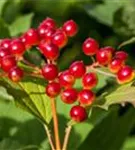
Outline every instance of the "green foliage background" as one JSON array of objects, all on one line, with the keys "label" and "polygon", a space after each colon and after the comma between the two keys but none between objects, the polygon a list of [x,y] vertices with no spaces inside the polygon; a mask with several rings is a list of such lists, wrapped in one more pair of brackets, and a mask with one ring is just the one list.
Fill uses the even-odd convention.
[{"label": "green foliage background", "polygon": [[[15,37],[26,31],[31,27],[37,27],[42,20],[48,16],[53,18],[57,21],[59,26],[61,26],[63,22],[69,19],[74,19],[77,23],[79,27],[79,32],[77,36],[69,41],[69,43],[66,48],[64,48],[58,61],[61,70],[68,67],[71,62],[75,60],[82,60],[87,64],[92,62],[89,57],[83,55],[81,48],[81,45],[85,38],[89,36],[95,38],[100,42],[100,46],[110,45],[117,49],[119,44],[135,36],[135,1],[133,0],[77,0],[0,0],[0,38],[11,37]],[[86,122],[76,125],[73,129],[69,143],[68,150],[135,150],[135,109],[129,104],[124,108],[117,106],[111,106],[108,111],[103,110],[99,108],[93,108],[91,118]],[[15,99],[20,105],[20,97],[15,93],[13,94],[11,90],[14,87],[5,88],[3,80],[0,80],[0,150],[25,150],[29,149],[34,150],[50,150],[44,129],[38,120],[32,115],[15,106],[13,100]],[[49,108],[48,99],[44,100],[42,96],[39,97],[34,95],[28,98],[27,101],[34,100],[32,104],[37,103],[36,108],[28,110],[33,114],[47,123],[51,120],[50,112]],[[115,97],[115,91],[110,96],[106,97],[106,102],[102,107],[106,108],[115,103],[119,103],[127,101],[134,104],[135,96],[135,88],[129,89],[124,96]],[[62,103],[58,97],[58,109],[60,120],[60,125],[61,139],[63,139],[64,129],[66,121],[69,119],[68,112],[70,108]],[[112,92],[115,88],[116,84],[100,75],[100,82],[97,88],[95,89],[97,93],[106,92],[109,86]],[[123,47],[123,49],[129,53],[129,59],[127,63],[135,67],[135,52],[133,39],[130,44]],[[25,90],[27,86],[26,94],[28,94],[34,89],[36,91],[43,91],[42,86],[35,84],[40,82],[33,79],[35,82],[33,89],[31,83],[24,84],[24,82],[20,83]],[[32,51],[27,53],[26,56],[31,62],[40,65],[41,57],[34,49]],[[122,87],[122,89],[116,89],[121,92],[122,92],[130,86],[126,85],[128,87]],[[43,112],[38,111],[44,106],[47,111]],[[80,85],[78,81],[75,85],[78,89]],[[16,88],[16,93],[20,90]],[[39,98],[42,103],[38,103]],[[28,103],[28,107],[32,106]],[[52,128],[51,124],[49,128]]]}]

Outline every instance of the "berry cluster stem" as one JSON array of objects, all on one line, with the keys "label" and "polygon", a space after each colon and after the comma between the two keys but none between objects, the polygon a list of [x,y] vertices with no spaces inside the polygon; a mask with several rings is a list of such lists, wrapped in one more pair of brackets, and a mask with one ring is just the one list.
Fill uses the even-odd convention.
[{"label": "berry cluster stem", "polygon": [[51,102],[52,112],[53,119],[54,129],[55,138],[56,150],[61,150],[61,147],[59,135],[58,121],[58,119],[56,110],[56,106],[55,99],[54,98],[50,98]]}]

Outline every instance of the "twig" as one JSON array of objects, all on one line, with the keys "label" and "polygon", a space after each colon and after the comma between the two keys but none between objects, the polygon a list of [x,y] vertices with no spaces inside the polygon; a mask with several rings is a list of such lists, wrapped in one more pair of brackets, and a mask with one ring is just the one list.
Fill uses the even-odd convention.
[{"label": "twig", "polygon": [[65,133],[66,131],[63,144],[62,150],[66,150],[67,148],[69,138],[72,127],[71,125],[67,127]]},{"label": "twig", "polygon": [[56,109],[56,103],[54,98],[50,98],[51,102],[51,104],[52,110],[51,108],[52,112],[53,120],[54,127],[55,141],[56,146],[56,150],[61,150],[61,146],[60,141],[59,134],[58,121]]},{"label": "twig", "polygon": [[48,128],[44,123],[44,128],[45,128],[48,139],[52,150],[56,150],[55,149],[51,135],[49,129]]}]

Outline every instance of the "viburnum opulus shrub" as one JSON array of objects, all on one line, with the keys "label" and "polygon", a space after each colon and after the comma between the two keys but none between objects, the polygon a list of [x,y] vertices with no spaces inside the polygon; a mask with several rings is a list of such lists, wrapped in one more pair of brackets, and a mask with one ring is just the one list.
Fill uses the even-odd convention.
[{"label": "viburnum opulus shrub", "polygon": [[[49,98],[50,107],[53,118],[55,139],[53,141],[48,128],[46,124],[45,127],[52,150],[66,150],[67,148],[68,140],[71,129],[72,126],[76,123],[82,122],[87,120],[90,109],[97,106],[103,108],[105,108],[112,104],[117,103],[122,103],[127,101],[132,102],[135,97],[129,101],[125,96],[121,97],[116,100],[106,97],[106,102],[100,106],[100,100],[101,99],[97,100],[95,89],[99,81],[98,74],[99,73],[114,79],[117,84],[125,84],[126,86],[121,90],[126,89],[123,91],[125,92],[130,89],[131,91],[131,81],[134,79],[135,75],[134,69],[130,66],[125,63],[128,57],[127,53],[121,50],[119,51],[114,48],[110,46],[100,47],[100,44],[94,39],[88,36],[82,44],[82,52],[94,61],[91,64],[87,65],[84,64],[83,60],[77,60],[71,63],[69,67],[65,70],[60,71],[57,61],[60,55],[61,49],[67,45],[69,38],[73,38],[77,34],[78,30],[78,26],[75,21],[71,20],[66,21],[61,27],[58,27],[55,21],[51,18],[47,18],[42,21],[36,29],[32,28],[22,35],[11,39],[2,39],[0,43],[0,56],[1,78],[7,78],[14,83],[18,84],[22,81],[24,77],[28,75],[37,78],[42,78],[46,84],[44,92]],[[67,128],[64,141],[62,146],[59,137],[58,122],[56,104],[56,96],[60,96],[61,101],[67,105],[72,105],[69,114],[71,120]],[[37,48],[37,52],[38,50],[44,58],[44,63],[42,63],[41,67],[32,64],[26,60],[24,56],[25,52],[30,50],[33,46]],[[21,62],[24,62],[26,66],[30,66],[33,70],[31,72],[27,72],[27,69],[21,65]],[[30,101],[26,108],[30,108],[33,114],[36,105],[30,105]],[[79,90],[74,85],[79,78],[81,87]],[[34,114],[41,119],[39,113]],[[120,91],[121,89],[117,89]]]}]

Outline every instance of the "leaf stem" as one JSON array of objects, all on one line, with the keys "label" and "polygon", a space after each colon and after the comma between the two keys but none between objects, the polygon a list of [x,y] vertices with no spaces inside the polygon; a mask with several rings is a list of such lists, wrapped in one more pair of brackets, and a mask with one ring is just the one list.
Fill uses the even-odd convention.
[{"label": "leaf stem", "polygon": [[65,131],[66,132],[65,135],[63,145],[62,150],[66,150],[67,148],[68,143],[70,134],[71,132],[72,126],[71,125],[67,127]]},{"label": "leaf stem", "polygon": [[54,129],[55,138],[56,150],[61,150],[61,146],[60,141],[59,134],[58,121],[56,109],[56,103],[54,98],[50,98],[51,102],[52,112],[53,119]]},{"label": "leaf stem", "polygon": [[44,124],[44,126],[48,139],[52,150],[55,150],[54,144],[49,130],[47,126],[47,125]]}]

